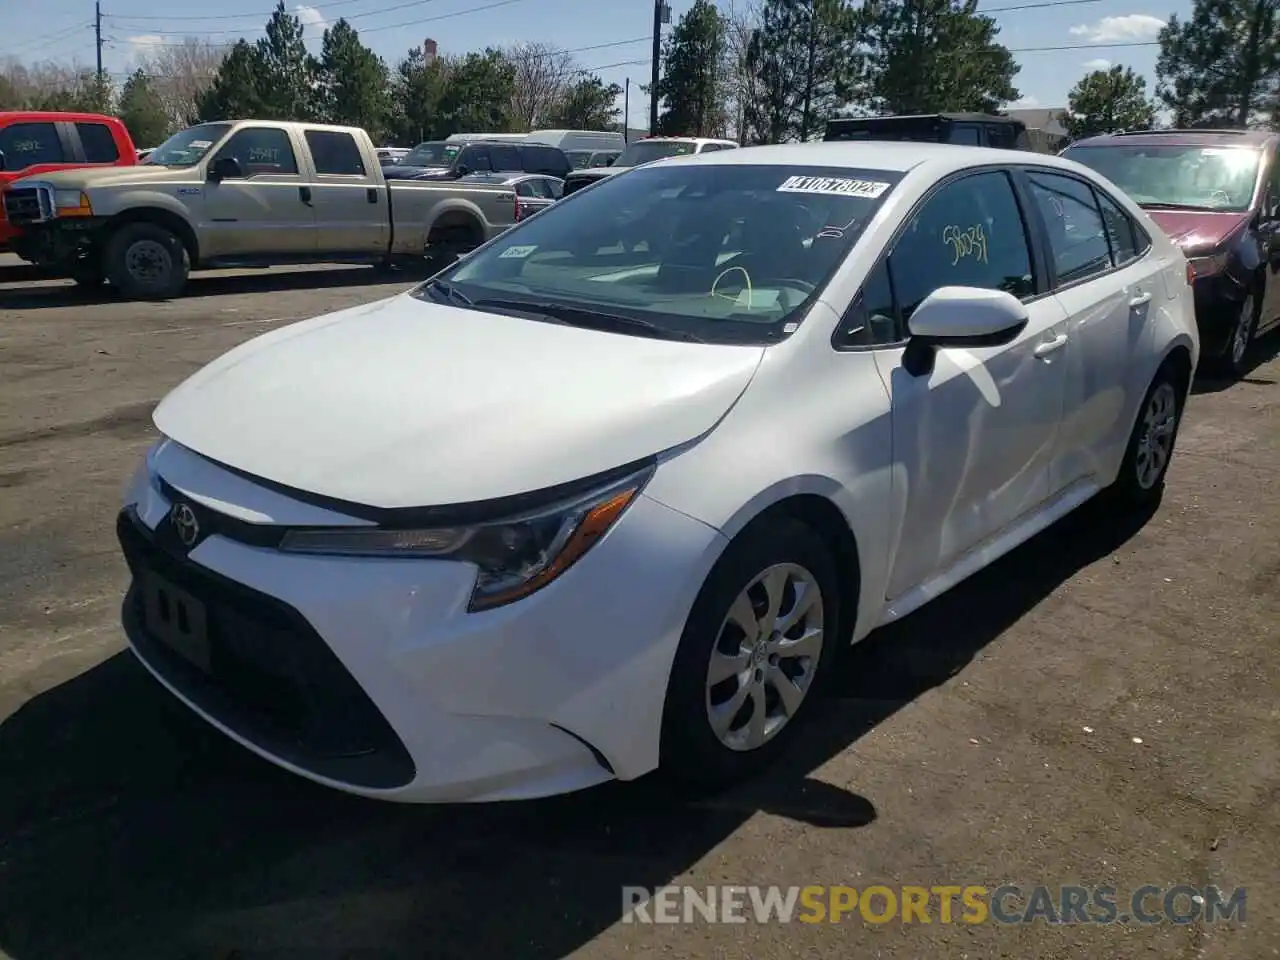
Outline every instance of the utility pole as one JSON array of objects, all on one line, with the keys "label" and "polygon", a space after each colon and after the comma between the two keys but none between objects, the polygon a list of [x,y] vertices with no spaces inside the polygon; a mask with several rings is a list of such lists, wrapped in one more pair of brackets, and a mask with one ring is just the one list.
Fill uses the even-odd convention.
[{"label": "utility pole", "polygon": [[658,88],[660,73],[661,39],[661,27],[664,22],[669,22],[670,10],[664,0],[654,0],[654,11],[651,62],[650,101],[650,117],[649,132],[650,136],[656,135],[658,122]]},{"label": "utility pole", "polygon": [[95,2],[95,32],[97,76],[100,83],[103,79],[104,75],[103,64],[102,16],[100,2]]},{"label": "utility pole", "polygon": [[624,114],[623,127],[624,145],[628,142],[629,119],[629,105],[630,77],[625,78],[624,107]]}]

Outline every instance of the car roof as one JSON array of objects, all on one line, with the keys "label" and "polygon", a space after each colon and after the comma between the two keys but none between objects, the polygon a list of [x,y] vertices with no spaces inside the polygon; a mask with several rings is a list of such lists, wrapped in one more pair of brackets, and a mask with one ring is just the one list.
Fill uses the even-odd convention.
[{"label": "car roof", "polygon": [[1173,129],[1156,131],[1140,131],[1104,134],[1076,141],[1070,146],[1150,146],[1159,145],[1182,146],[1234,146],[1255,147],[1264,145],[1277,138],[1277,134],[1272,131],[1232,129],[1213,130],[1209,129]]},{"label": "car roof", "polygon": [[1005,165],[1032,163],[1078,171],[1084,167],[1072,161],[1034,152],[926,142],[870,141],[833,141],[757,146],[674,157],[655,162],[660,164],[687,163],[705,165],[773,165],[803,167],[842,167],[904,173],[925,164],[932,166],[939,175],[972,167],[994,164]]}]

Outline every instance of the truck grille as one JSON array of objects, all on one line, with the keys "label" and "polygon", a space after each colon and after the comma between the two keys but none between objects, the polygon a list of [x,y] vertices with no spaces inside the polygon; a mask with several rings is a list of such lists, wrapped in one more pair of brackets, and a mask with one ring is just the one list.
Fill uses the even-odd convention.
[{"label": "truck grille", "polygon": [[32,187],[9,188],[4,194],[4,205],[6,217],[12,225],[18,225],[41,222],[53,218],[52,194],[48,188]]}]

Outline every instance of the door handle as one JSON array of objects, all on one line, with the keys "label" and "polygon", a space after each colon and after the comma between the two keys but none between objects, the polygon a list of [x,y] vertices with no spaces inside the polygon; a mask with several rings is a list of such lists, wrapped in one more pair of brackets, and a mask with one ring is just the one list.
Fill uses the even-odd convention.
[{"label": "door handle", "polygon": [[301,202],[309,206],[312,204],[312,192],[310,186],[302,186],[298,188]]},{"label": "door handle", "polygon": [[1068,342],[1068,336],[1065,334],[1060,334],[1052,340],[1040,343],[1036,347],[1033,355],[1037,358],[1044,358],[1056,352],[1066,346]]},{"label": "door handle", "polygon": [[378,202],[378,190],[374,187],[369,187],[366,194],[368,203],[375,204]]},{"label": "door handle", "polygon": [[1130,299],[1129,304],[1131,308],[1135,308],[1140,307],[1148,303],[1152,300],[1152,295],[1150,292],[1147,292],[1136,295]]}]

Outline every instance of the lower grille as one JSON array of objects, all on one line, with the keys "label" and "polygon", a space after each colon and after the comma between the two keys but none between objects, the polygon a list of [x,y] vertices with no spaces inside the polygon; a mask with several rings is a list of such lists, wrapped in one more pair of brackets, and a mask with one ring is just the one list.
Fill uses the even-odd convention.
[{"label": "lower grille", "polygon": [[41,222],[52,217],[51,203],[46,202],[45,192],[36,187],[12,188],[4,192],[4,206],[7,219],[14,225]]},{"label": "lower grille", "polygon": [[[141,658],[188,699],[236,733],[276,757],[321,776],[352,785],[384,790],[411,782],[416,769],[402,742],[361,687],[300,613],[283,602],[226,579],[160,547],[132,508],[117,517],[117,534],[133,577],[123,608],[124,627]],[[158,576],[205,606],[208,661],[199,667],[147,629],[144,582]]]}]

